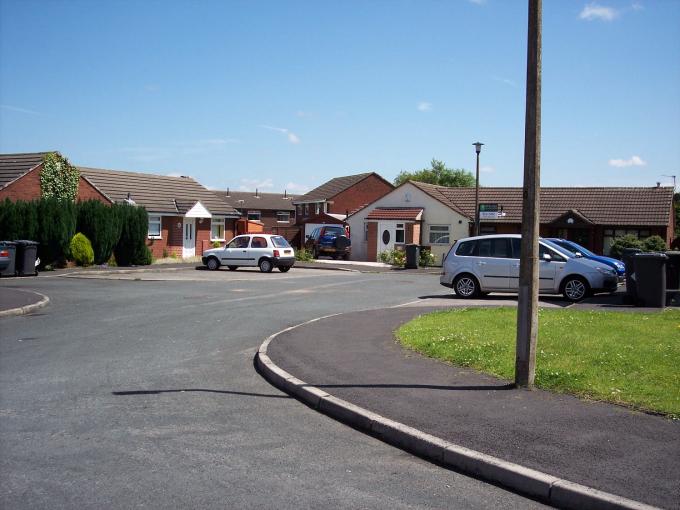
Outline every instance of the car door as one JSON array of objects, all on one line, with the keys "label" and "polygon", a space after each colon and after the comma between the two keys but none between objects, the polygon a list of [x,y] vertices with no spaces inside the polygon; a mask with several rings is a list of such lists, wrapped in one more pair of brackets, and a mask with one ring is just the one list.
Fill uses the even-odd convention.
[{"label": "car door", "polygon": [[[563,277],[564,267],[567,261],[566,258],[542,243],[539,243],[539,292],[559,292],[559,283]],[[550,256],[547,259],[546,255]]]},{"label": "car door", "polygon": [[480,279],[481,287],[485,290],[507,290],[509,287],[510,265],[513,261],[510,257],[510,246],[508,238],[494,238],[482,238],[477,240],[477,255],[474,262],[476,271]]},{"label": "car door", "polygon": [[272,250],[268,245],[268,241],[266,237],[254,235],[251,240],[250,246],[248,250],[249,255],[252,259],[253,263],[252,265],[258,265],[260,259],[264,256],[271,257]]},{"label": "car door", "polygon": [[246,235],[238,236],[231,240],[225,247],[220,258],[221,265],[231,266],[251,266],[255,265],[252,256],[249,252],[250,236]]}]

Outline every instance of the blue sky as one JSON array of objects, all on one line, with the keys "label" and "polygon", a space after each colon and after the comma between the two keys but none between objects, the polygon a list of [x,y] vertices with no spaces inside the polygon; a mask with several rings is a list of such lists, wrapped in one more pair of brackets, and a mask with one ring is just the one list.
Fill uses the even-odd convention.
[{"label": "blue sky", "polygon": [[[425,168],[434,157],[450,166],[475,171],[474,141],[483,141],[481,185],[522,186],[526,57],[526,2],[517,0],[379,1],[60,1],[0,0],[0,153],[59,150],[77,165],[174,175],[191,175],[208,187],[301,193],[337,176],[375,171],[391,181],[399,171]],[[543,0],[542,186],[652,186],[680,175],[680,0]]]}]

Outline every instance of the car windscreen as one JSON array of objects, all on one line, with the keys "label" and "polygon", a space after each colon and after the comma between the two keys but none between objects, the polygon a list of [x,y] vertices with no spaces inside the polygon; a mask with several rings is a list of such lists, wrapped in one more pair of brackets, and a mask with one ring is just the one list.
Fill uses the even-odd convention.
[{"label": "car windscreen", "polygon": [[329,236],[334,237],[341,236],[345,234],[344,228],[340,227],[334,227],[330,228],[326,228],[324,232],[324,236]]},{"label": "car windscreen", "polygon": [[280,236],[273,236],[272,238],[271,236],[271,241],[274,246],[278,248],[290,248],[290,244],[288,242],[284,237]]},{"label": "car windscreen", "polygon": [[541,239],[540,242],[543,243],[553,249],[558,253],[566,258],[576,258],[575,254],[558,244],[554,242],[550,241],[546,239]]}]

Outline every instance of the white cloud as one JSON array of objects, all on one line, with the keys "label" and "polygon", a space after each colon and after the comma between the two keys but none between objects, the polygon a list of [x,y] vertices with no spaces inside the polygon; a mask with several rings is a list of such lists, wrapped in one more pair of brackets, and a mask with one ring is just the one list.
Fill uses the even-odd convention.
[{"label": "white cloud", "polygon": [[432,110],[432,103],[422,101],[418,103],[417,108],[419,111],[424,112],[428,112]]},{"label": "white cloud", "polygon": [[214,146],[224,145],[229,144],[237,144],[242,142],[238,139],[234,138],[214,138],[210,139],[206,139],[200,140],[197,143],[201,145]]},{"label": "white cloud", "polygon": [[171,173],[167,173],[166,176],[173,177],[182,177],[182,173],[172,172]]},{"label": "white cloud", "polygon": [[516,88],[518,84],[514,81],[506,78],[502,78],[497,76],[492,76],[492,79],[499,82],[503,83],[507,85]]},{"label": "white cloud", "polygon": [[579,16],[582,19],[589,21],[597,20],[606,21],[611,21],[618,17],[619,13],[617,10],[611,7],[602,6],[594,2],[586,5],[581,12]]},{"label": "white cloud", "polygon": [[261,125],[262,128],[278,132],[285,134],[289,142],[293,144],[299,144],[301,140],[297,135],[289,130],[290,129],[266,125]]},{"label": "white cloud", "polygon": [[644,6],[639,2],[633,2],[631,5],[631,9],[637,11],[643,10],[644,8]]},{"label": "white cloud", "polygon": [[486,3],[486,0],[468,0],[470,3],[478,5],[482,5]]},{"label": "white cloud", "polygon": [[239,191],[252,191],[256,189],[260,190],[265,189],[269,189],[273,188],[273,181],[270,177],[263,180],[253,179],[240,179]]},{"label": "white cloud", "polygon": [[634,154],[631,158],[626,160],[622,159],[610,159],[608,163],[611,166],[620,168],[624,167],[639,166],[646,166],[647,163],[638,156]]},{"label": "white cloud", "polygon": [[481,167],[480,168],[480,172],[483,173],[489,173],[487,174],[495,173],[495,168],[491,166],[483,166]]},{"label": "white cloud", "polygon": [[309,186],[303,184],[299,184],[292,182],[288,182],[285,187],[286,190],[291,193],[298,194],[303,194],[307,192],[311,189]]},{"label": "white cloud", "polygon": [[304,118],[311,117],[312,115],[312,113],[301,110],[299,110],[296,112],[296,116],[300,118]]},{"label": "white cloud", "polygon": [[156,84],[147,84],[144,86],[144,90],[147,92],[154,93],[159,91],[160,89],[160,87]]},{"label": "white cloud", "polygon": [[2,104],[0,104],[0,109],[21,113],[23,113],[33,115],[40,115],[40,113],[29,109],[14,106]]}]

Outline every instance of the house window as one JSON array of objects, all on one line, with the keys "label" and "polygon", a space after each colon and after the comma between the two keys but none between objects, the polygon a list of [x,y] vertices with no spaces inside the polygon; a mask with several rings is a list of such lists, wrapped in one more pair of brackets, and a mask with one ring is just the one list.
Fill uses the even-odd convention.
[{"label": "house window", "polygon": [[364,241],[368,241],[368,240],[369,223],[365,222],[364,225]]},{"label": "house window", "polygon": [[429,244],[449,244],[449,225],[429,225]]},{"label": "house window", "polygon": [[496,234],[497,230],[496,226],[486,225],[488,226],[480,226],[480,235],[489,235]]},{"label": "house window", "polygon": [[290,212],[286,211],[278,211],[277,214],[277,222],[282,223],[288,223],[290,220]]},{"label": "house window", "polygon": [[161,239],[161,216],[154,216],[148,215],[148,238],[155,239]]},{"label": "house window", "polygon": [[259,211],[248,211],[247,215],[247,219],[253,221],[260,221],[261,216],[261,212]]},{"label": "house window", "polygon": [[217,240],[221,241],[225,240],[224,236],[225,228],[225,218],[211,218],[211,240],[213,241]]},{"label": "house window", "polygon": [[315,205],[315,213],[317,216],[320,212],[320,208],[321,204],[317,203]]},{"label": "house window", "polygon": [[396,225],[395,238],[395,243],[404,243],[405,233],[404,227],[404,223],[397,223]]},{"label": "house window", "polygon": [[304,216],[308,216],[309,214],[309,204],[304,204]]}]

